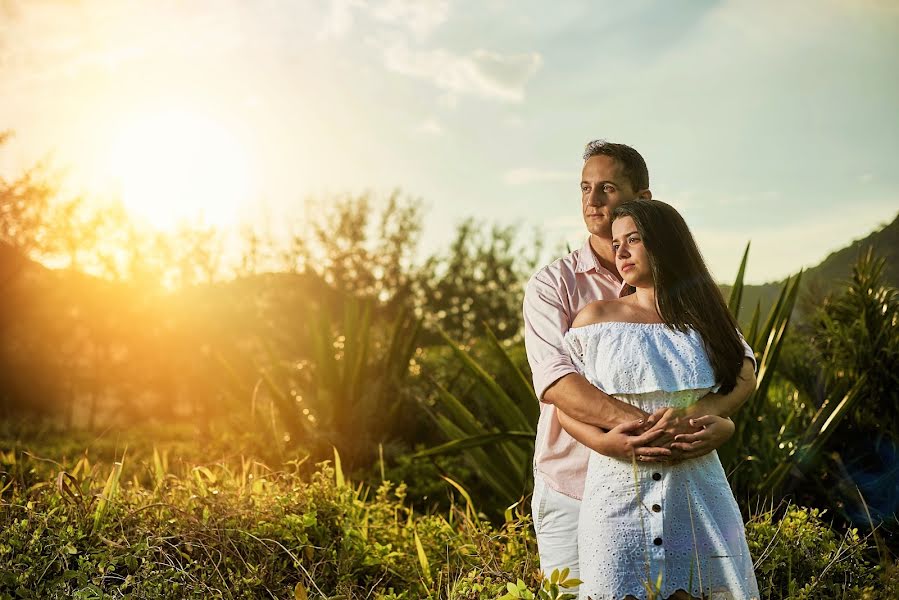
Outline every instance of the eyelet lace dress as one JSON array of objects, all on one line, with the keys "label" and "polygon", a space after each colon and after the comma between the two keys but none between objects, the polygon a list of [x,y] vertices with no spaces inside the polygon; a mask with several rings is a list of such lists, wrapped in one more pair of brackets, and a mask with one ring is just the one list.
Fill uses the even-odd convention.
[{"label": "eyelet lace dress", "polygon": [[[743,520],[716,451],[678,463],[641,463],[607,457],[593,451],[590,455],[579,523],[578,544],[582,600],[620,600],[629,595],[646,600],[648,587],[661,590],[660,598],[667,598],[680,589],[711,600],[758,600],[759,591],[746,541]],[[570,329],[564,340],[577,368],[588,380],[602,390],[649,413],[666,406],[685,407],[718,387],[701,338],[696,331],[679,332],[663,324],[605,322]]]}]

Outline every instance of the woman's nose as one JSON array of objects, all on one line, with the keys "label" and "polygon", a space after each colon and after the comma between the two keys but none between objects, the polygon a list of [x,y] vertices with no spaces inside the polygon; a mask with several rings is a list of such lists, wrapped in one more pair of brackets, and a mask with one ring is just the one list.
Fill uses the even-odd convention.
[{"label": "woman's nose", "polygon": [[616,256],[623,258],[629,256],[629,252],[628,252],[626,247],[622,245],[617,250]]}]

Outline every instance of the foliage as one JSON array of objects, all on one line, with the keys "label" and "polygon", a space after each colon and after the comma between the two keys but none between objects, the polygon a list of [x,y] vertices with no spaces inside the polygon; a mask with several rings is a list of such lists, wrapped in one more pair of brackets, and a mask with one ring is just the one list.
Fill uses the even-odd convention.
[{"label": "foliage", "polygon": [[[51,463],[37,463],[19,451],[2,452],[3,511],[0,516],[0,598],[52,598],[56,597],[209,598],[284,597],[291,592],[317,599],[336,596],[408,599],[448,597],[449,590],[479,587],[497,597],[505,587],[507,575],[534,582],[534,544],[527,517],[510,507],[505,524],[496,529],[461,506],[445,513],[416,515],[406,499],[406,486],[383,482],[374,490],[348,482],[337,459],[334,466],[324,463],[308,479],[302,476],[298,461],[287,463],[284,471],[273,471],[261,463],[245,458],[236,463],[200,464],[170,468],[156,451],[152,462],[123,470],[120,464],[111,469],[82,457],[73,465],[61,465],[56,478]],[[109,471],[120,485],[101,485]],[[43,474],[32,483],[35,470]]]},{"label": "foliage", "polygon": [[899,305],[899,291],[883,283],[884,259],[875,259],[870,249],[853,268],[852,278],[845,287],[828,297],[813,320],[815,331],[812,342],[829,386],[833,390],[844,393],[865,377],[861,401],[851,412],[851,421],[857,430],[894,433],[899,431]]},{"label": "foliage", "polygon": [[[850,522],[875,525],[887,520],[895,523],[896,497],[899,488],[894,459],[897,442],[895,428],[899,423],[899,387],[899,298],[895,289],[883,284],[882,276],[884,263],[867,252],[853,269],[853,277],[844,288],[831,294],[812,318],[806,329],[811,338],[804,344],[806,359],[796,361],[786,374],[795,378],[805,404],[816,409],[805,428],[794,436],[787,456],[769,478],[770,487],[805,493],[814,487],[817,501],[822,505],[835,507]],[[813,378],[820,384],[814,387],[807,384]]]},{"label": "foliage", "polygon": [[268,398],[279,415],[279,424],[274,425],[275,442],[280,444],[279,426],[286,432],[289,445],[304,447],[318,457],[327,456],[332,446],[338,448],[351,468],[367,466],[377,458],[379,445],[402,439],[409,423],[410,391],[410,362],[416,349],[419,322],[407,307],[401,307],[393,322],[389,321],[373,301],[348,298],[336,306],[303,302],[301,310],[305,317],[302,326],[288,335],[289,343],[278,345],[276,339],[262,339],[253,371],[238,370],[235,363],[239,361],[251,362],[253,358],[244,356],[230,361],[223,355],[219,357],[230,378],[229,391],[236,399],[252,397],[253,406],[258,406],[260,398]]},{"label": "foliage", "polygon": [[823,511],[789,506],[777,520],[778,511],[770,510],[756,516],[747,523],[747,539],[751,553],[755,558],[756,573],[763,597],[786,597],[798,599],[831,598],[841,597],[854,598],[894,597],[899,588],[880,589],[878,572],[881,568],[870,564],[865,554],[867,544],[856,529],[850,529],[841,535],[822,521]]},{"label": "foliage", "polygon": [[478,356],[471,350],[467,350],[442,332],[443,336],[459,375],[443,383],[432,373],[432,379],[436,390],[431,404],[426,406],[443,435],[450,441],[417,454],[418,457],[438,456],[449,453],[463,452],[472,467],[491,490],[496,506],[504,506],[526,493],[532,486],[531,462],[538,415],[538,402],[530,382],[530,378],[512,357],[509,351],[487,327],[486,337],[480,341]]},{"label": "foliage", "polygon": [[485,232],[474,219],[468,219],[458,226],[455,237],[446,253],[432,256],[423,264],[418,303],[427,327],[432,330],[439,328],[461,343],[470,343],[486,334],[484,324],[489,324],[493,334],[503,341],[519,334],[522,322],[521,305],[524,283],[535,267],[542,248],[541,236],[537,233],[530,238],[529,243],[516,245],[518,230],[513,226],[494,226]]},{"label": "foliage", "polygon": [[[779,297],[764,321],[761,320],[760,307],[756,306],[748,326],[743,331],[746,341],[755,352],[757,364],[757,382],[756,389],[745,402],[735,417],[735,433],[727,444],[718,450],[719,454],[737,498],[747,497],[759,493],[766,494],[768,490],[758,488],[760,483],[778,463],[770,453],[759,456],[761,450],[778,451],[771,448],[772,433],[757,424],[772,416],[771,404],[775,401],[768,393],[775,381],[775,373],[793,312],[801,279],[801,274],[786,280],[781,290]],[[743,282],[750,246],[747,244],[728,303],[730,310],[738,320],[744,286]]]},{"label": "foliage", "polygon": [[311,236],[293,235],[294,256],[291,260],[299,270],[307,270],[315,273],[342,295],[371,298],[393,305],[410,303],[412,290],[417,275],[413,259],[422,227],[420,204],[402,196],[399,192],[393,192],[378,211],[370,194],[332,199],[315,206],[320,215],[310,220]]},{"label": "foliage", "polygon": [[[565,572],[540,579],[535,562],[536,550],[529,517],[520,510],[520,502],[508,508],[498,528],[479,518],[460,490],[460,503],[444,513],[418,514],[411,507],[406,486],[385,481],[372,489],[349,482],[337,459],[308,471],[303,460],[286,461],[280,471],[247,457],[202,464],[172,460],[173,448],[154,448],[136,444],[117,465],[90,460],[85,453],[67,460],[53,446],[23,447],[3,441],[0,464],[0,598],[232,598],[269,597],[421,599],[565,598]],[[898,590],[893,568],[882,576],[866,557],[867,544],[854,529],[841,535],[822,521],[820,511],[789,507],[784,511],[768,510],[748,520],[747,535],[766,598],[893,598]],[[109,485],[111,474],[119,485]]]}]

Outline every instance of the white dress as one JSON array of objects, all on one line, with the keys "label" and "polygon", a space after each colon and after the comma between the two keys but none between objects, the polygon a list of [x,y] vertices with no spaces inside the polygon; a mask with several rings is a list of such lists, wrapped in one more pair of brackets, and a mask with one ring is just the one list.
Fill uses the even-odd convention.
[{"label": "white dress", "polygon": [[[677,464],[631,462],[591,452],[579,522],[578,545],[582,600],[620,600],[629,595],[642,599],[648,598],[647,586],[659,590],[663,600],[680,589],[715,600],[742,600],[759,599],[759,591],[746,541],[742,517],[718,457],[715,451]],[[718,387],[700,335],[696,331],[679,332],[661,324],[606,322],[571,329],[564,338],[576,367],[587,379],[602,390],[649,413],[666,406],[685,407]]]}]

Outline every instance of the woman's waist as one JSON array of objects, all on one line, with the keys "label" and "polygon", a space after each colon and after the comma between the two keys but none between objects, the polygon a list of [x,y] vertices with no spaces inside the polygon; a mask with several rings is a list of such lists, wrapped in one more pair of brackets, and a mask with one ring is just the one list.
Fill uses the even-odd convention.
[{"label": "woman's waist", "polygon": [[710,389],[690,389],[670,392],[666,391],[657,391],[634,394],[618,393],[612,393],[613,397],[636,407],[647,413],[651,413],[661,408],[671,407],[680,408],[686,408],[708,393]]}]

